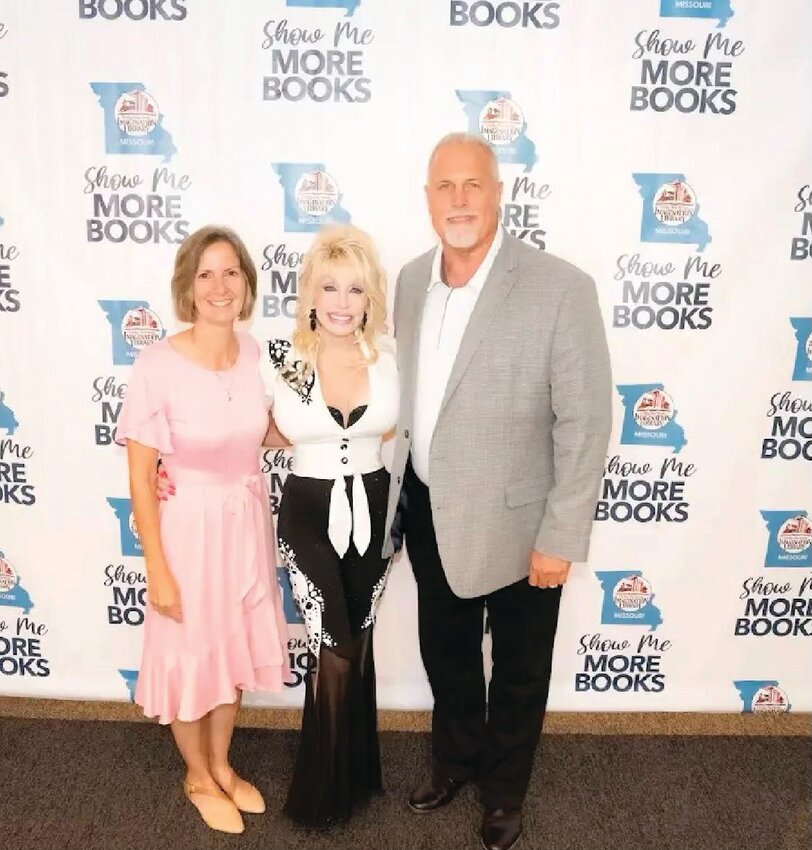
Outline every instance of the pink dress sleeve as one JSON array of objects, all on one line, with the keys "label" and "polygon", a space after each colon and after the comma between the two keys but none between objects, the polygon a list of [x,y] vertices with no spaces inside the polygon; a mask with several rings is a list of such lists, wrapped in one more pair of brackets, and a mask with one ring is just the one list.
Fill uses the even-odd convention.
[{"label": "pink dress sleeve", "polygon": [[157,352],[145,349],[136,360],[133,366],[126,394],[118,421],[114,439],[117,444],[125,446],[126,440],[132,440],[148,447],[156,449],[162,454],[171,454],[173,450],[171,435],[162,385],[163,371],[161,363],[162,359]]}]

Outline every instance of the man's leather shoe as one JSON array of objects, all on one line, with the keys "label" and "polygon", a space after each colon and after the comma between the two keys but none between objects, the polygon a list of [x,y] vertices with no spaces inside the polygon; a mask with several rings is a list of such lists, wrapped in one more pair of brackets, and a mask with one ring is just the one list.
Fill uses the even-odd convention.
[{"label": "man's leather shoe", "polygon": [[521,809],[505,809],[498,808],[486,810],[480,834],[483,848],[487,850],[509,850],[515,846],[519,839],[522,829]]},{"label": "man's leather shoe", "polygon": [[442,808],[453,800],[465,782],[461,780],[443,779],[432,777],[426,780],[413,791],[408,800],[408,805],[413,813],[430,813]]}]

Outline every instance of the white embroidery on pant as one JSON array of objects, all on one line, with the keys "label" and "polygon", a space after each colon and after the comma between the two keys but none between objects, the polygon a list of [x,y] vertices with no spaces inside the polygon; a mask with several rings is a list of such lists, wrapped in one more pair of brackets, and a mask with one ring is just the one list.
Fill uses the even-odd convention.
[{"label": "white embroidery on pant", "polygon": [[390,560],[383,575],[375,585],[372,591],[370,606],[370,610],[367,616],[363,622],[360,628],[365,629],[373,625],[375,621],[376,610],[382,593],[385,587],[389,572],[391,567],[392,561]]},{"label": "white embroidery on pant", "polygon": [[318,657],[321,643],[327,646],[334,646],[334,640],[322,626],[324,603],[323,595],[319,589],[297,566],[295,553],[287,543],[279,538],[279,551],[284,565],[288,574],[294,599],[305,622],[308,643],[308,647],[312,653]]}]

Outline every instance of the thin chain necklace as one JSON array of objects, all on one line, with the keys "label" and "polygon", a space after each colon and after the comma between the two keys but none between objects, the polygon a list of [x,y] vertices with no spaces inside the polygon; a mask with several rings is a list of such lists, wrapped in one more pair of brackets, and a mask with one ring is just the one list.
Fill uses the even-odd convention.
[{"label": "thin chain necklace", "polygon": [[[218,384],[224,393],[228,402],[231,402],[233,398],[232,391],[235,377],[237,360],[239,359],[239,342],[237,342],[237,353],[230,368],[222,370],[212,370]],[[196,345],[193,327],[191,334],[193,345]]]},{"label": "thin chain necklace", "polygon": [[232,390],[235,373],[234,367],[233,367],[225,372],[215,371],[214,373],[220,386],[224,392],[228,402],[232,402]]}]

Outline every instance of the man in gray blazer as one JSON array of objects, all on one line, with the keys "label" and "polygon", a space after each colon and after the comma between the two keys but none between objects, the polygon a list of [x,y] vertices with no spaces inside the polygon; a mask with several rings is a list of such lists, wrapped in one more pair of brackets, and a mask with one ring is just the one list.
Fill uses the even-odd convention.
[{"label": "man in gray blazer", "polygon": [[[409,806],[415,813],[433,812],[450,802],[465,781],[476,782],[485,811],[480,834],[485,848],[508,850],[521,835],[521,813],[546,706],[561,590],[572,562],[586,560],[596,500],[611,427],[611,376],[604,329],[593,280],[574,266],[528,246],[503,231],[498,221],[502,188],[492,147],[477,135],[451,134],[440,141],[431,156],[426,191],[432,222],[442,244],[404,266],[398,278],[394,314],[401,385],[401,410],[395,446],[387,522],[403,533],[417,583],[420,647],[434,698],[431,775],[410,795]],[[492,675],[487,697],[482,656],[483,616],[486,610],[492,641]]]}]

